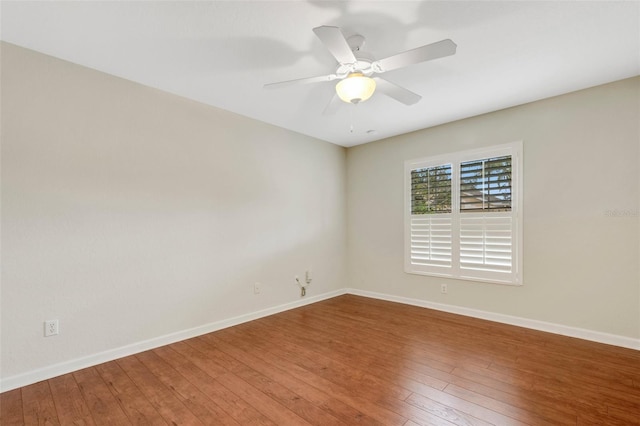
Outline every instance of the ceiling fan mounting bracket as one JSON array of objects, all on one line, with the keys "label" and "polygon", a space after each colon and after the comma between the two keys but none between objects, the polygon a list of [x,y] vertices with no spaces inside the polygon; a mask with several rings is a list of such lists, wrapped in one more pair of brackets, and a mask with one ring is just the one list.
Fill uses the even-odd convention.
[{"label": "ceiling fan mounting bracket", "polygon": [[355,34],[345,39],[347,43],[351,49],[354,53],[361,51],[364,46],[366,41],[365,37],[359,34]]}]

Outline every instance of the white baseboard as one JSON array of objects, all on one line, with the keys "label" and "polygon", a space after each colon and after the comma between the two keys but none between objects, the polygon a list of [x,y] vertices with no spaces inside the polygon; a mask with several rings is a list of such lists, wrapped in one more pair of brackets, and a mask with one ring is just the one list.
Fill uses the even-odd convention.
[{"label": "white baseboard", "polygon": [[345,289],[338,290],[310,297],[258,311],[211,323],[147,340],[80,358],[56,364],[24,373],[0,379],[0,392],[4,392],[75,371],[166,345],[191,338],[275,314],[345,294]]},{"label": "white baseboard", "polygon": [[0,379],[0,393],[113,360],[205,334],[264,317],[345,294],[350,294],[422,307],[542,331],[633,349],[640,350],[640,339],[632,338],[551,323],[456,306],[350,288],[345,288],[254,312],[192,328],[80,358]]},{"label": "white baseboard", "polygon": [[451,305],[443,304],[416,299],[350,288],[346,288],[344,293],[422,307],[457,314],[526,328],[602,343],[631,349],[640,350],[640,339],[638,339],[568,326],[541,321],[507,315]]}]

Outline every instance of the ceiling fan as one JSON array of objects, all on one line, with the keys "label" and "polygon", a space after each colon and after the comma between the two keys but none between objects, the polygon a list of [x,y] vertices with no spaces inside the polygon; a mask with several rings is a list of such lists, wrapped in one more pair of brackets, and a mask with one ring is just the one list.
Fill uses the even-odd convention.
[{"label": "ceiling fan", "polygon": [[380,77],[374,75],[401,68],[418,63],[452,55],[456,52],[456,44],[448,39],[419,47],[378,60],[361,50],[366,40],[360,34],[345,38],[339,27],[329,26],[320,26],[313,29],[316,35],[338,62],[338,66],[335,73],[326,75],[265,84],[264,88],[278,88],[291,85],[340,80],[336,85],[336,93],[322,114],[331,114],[341,105],[341,101],[354,104],[363,102],[370,98],[376,90],[406,105],[416,104],[422,97],[407,89]]}]

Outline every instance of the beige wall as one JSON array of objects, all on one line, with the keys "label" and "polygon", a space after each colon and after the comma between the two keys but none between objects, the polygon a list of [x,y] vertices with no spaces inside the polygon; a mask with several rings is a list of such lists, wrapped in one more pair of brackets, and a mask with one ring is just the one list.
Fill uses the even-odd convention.
[{"label": "beige wall", "polygon": [[[2,44],[2,165],[2,237],[1,374],[3,378],[300,299],[294,278],[311,266],[314,280],[308,291],[308,297],[345,287],[346,253],[345,149],[7,44]],[[60,320],[60,336],[43,338],[43,320],[56,318]],[[262,295],[254,296],[252,287],[255,280],[263,283]]]},{"label": "beige wall", "polygon": [[[634,78],[428,129],[349,149],[347,153],[349,284],[359,289],[531,319],[634,338],[640,337],[639,213],[640,78]],[[403,164],[404,160],[509,142],[523,140],[524,153],[524,285],[520,287],[452,280],[403,273]],[[439,294],[440,282],[448,282],[448,294]],[[626,216],[611,217],[608,211],[615,211]]]}]

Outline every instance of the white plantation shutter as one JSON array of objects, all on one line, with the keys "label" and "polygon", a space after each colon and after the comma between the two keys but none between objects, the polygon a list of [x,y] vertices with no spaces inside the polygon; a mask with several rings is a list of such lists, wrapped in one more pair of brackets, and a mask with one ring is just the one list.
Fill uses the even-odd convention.
[{"label": "white plantation shutter", "polygon": [[514,220],[509,211],[504,213],[466,213],[460,215],[460,263],[461,275],[479,276],[498,279],[506,274],[512,274],[514,265],[513,258],[514,251],[513,246]]},{"label": "white plantation shutter", "polygon": [[513,248],[514,236],[514,225],[517,219],[512,213],[512,155],[477,159],[461,163],[459,176],[460,200],[459,211],[460,275],[481,278],[499,280],[510,279],[514,269],[514,252]]},{"label": "white plantation shutter", "polygon": [[409,255],[408,253],[410,267],[424,273],[447,274],[452,265],[452,216],[451,212],[452,192],[452,164],[425,165],[423,167],[412,169],[410,173],[410,198]]},{"label": "white plantation shutter", "polygon": [[520,142],[485,149],[405,162],[407,197],[407,216],[405,220],[405,272],[412,273],[511,284],[521,284],[521,254],[522,250],[521,203],[522,181],[520,177],[522,160]]},{"label": "white plantation shutter", "polygon": [[451,214],[423,214],[421,215],[412,215],[411,222],[411,231],[410,250],[411,264],[423,267],[427,266],[444,267],[451,267],[452,261],[452,219]]}]

